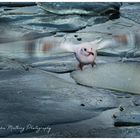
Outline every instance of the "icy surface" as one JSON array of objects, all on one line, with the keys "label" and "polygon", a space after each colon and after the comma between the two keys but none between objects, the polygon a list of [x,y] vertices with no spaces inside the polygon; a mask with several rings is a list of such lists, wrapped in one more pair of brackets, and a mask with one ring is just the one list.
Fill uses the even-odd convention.
[{"label": "icy surface", "polygon": [[128,63],[117,62],[119,63],[114,63],[98,65],[96,68],[88,68],[83,70],[85,71],[74,71],[71,75],[75,80],[78,83],[84,85],[93,87],[97,87],[109,89],[125,92],[135,93],[140,94],[139,84],[140,78],[140,67],[138,63]]}]

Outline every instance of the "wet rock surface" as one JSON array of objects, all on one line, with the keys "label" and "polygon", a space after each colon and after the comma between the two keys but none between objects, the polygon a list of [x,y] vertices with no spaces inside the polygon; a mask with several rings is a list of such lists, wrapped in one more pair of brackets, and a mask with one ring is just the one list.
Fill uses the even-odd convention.
[{"label": "wet rock surface", "polygon": [[[64,3],[21,3],[0,3],[0,29],[1,33],[0,38],[0,100],[0,137],[89,137],[139,137],[140,133],[139,100],[140,96],[139,85],[139,64],[140,60],[139,41],[140,36],[139,29],[139,3],[77,3],[77,5],[70,3],[64,6]],[[96,61],[97,65],[94,69],[90,65],[85,66],[83,71],[79,70],[77,61],[74,54],[65,52],[57,53],[53,50],[50,52],[46,49],[41,52],[40,47],[43,43],[49,48],[52,44],[56,46],[62,42],[67,41],[77,44],[102,38],[104,40],[120,34],[126,34],[130,36],[131,40],[127,45],[122,45],[115,48],[107,48],[97,51],[98,55]],[[99,86],[95,85],[95,80],[101,80],[97,82]],[[73,79],[69,76],[73,74]],[[111,90],[115,87],[115,91]],[[58,10],[63,8],[63,10]],[[131,39],[131,34],[133,35]]]},{"label": "wet rock surface", "polygon": [[[88,16],[69,15],[64,15],[58,16],[54,14],[49,14],[44,11],[44,8],[42,9],[36,5],[37,6],[28,6],[16,8],[15,7],[11,8],[7,8],[4,6],[1,7],[1,21],[3,21],[1,24],[1,29],[4,33],[2,39],[1,37],[1,42],[7,42],[7,40],[13,41],[20,40],[29,40],[45,36],[49,33],[55,34],[57,32],[74,32],[80,30],[88,25],[87,20],[93,19],[92,16]],[[61,4],[62,4],[64,9],[64,5],[66,5],[70,8],[65,7],[64,11],[66,11],[72,8],[76,11],[78,11],[73,7],[77,7],[80,11],[79,12],[80,15],[82,14],[82,6],[83,4],[83,8],[90,9],[88,8],[90,5],[91,9],[90,7],[91,12],[94,12],[95,8],[98,11],[96,11],[99,15],[99,12],[104,13],[108,11],[109,10],[110,12],[106,14],[112,14],[115,12],[113,11],[119,12],[120,3],[113,3],[109,5],[105,3],[103,4],[96,3],[96,5],[95,4],[87,3],[83,3],[75,5],[76,4],[70,3],[69,4],[65,3],[61,3],[60,6],[59,8],[61,8]],[[58,4],[52,3],[43,3],[42,2],[41,7],[45,5],[56,5]],[[96,18],[94,19],[96,23],[103,22],[105,21],[103,20],[96,20],[100,18]],[[10,36],[10,32],[15,32],[15,36],[14,37]],[[8,30],[9,31],[5,30],[4,29],[5,26]],[[101,5],[99,6],[95,6],[97,5]],[[55,8],[52,9],[55,10]],[[59,10],[61,12],[62,10]],[[9,26],[10,23],[10,28]]]},{"label": "wet rock surface", "polygon": [[[4,137],[19,133],[23,133],[33,131],[32,128],[29,128],[29,125],[41,127],[51,125],[63,124],[78,122],[89,119],[98,115],[103,111],[114,108],[118,107],[118,103],[113,94],[106,95],[100,91],[80,86],[67,82],[48,73],[40,70],[30,68],[29,67],[27,71],[21,64],[17,64],[13,61],[11,61],[11,67],[5,60],[4,64],[10,66],[5,70],[1,70],[0,73],[1,80],[0,84],[1,88],[1,95],[0,93],[1,99],[1,120],[0,125],[6,130],[1,130],[0,137]],[[25,128],[25,130],[17,130],[12,130],[15,126]],[[18,83],[18,87],[14,85]],[[86,106],[81,106],[82,103]]]},{"label": "wet rock surface", "polygon": [[117,126],[138,126],[140,123],[140,119],[139,108],[140,110],[139,106],[135,107],[137,106],[129,106],[129,108],[127,107],[121,107],[119,111],[118,112],[114,114],[114,121],[115,119],[114,125]]},{"label": "wet rock surface", "polygon": [[140,10],[140,4],[138,3],[133,3],[131,4],[130,2],[129,4],[122,6],[120,10],[121,14],[121,16],[125,17],[132,20],[133,21],[137,22],[135,23],[140,23],[140,18],[139,14]]},{"label": "wet rock surface", "polygon": [[133,103],[135,106],[140,106],[140,97],[139,96],[136,96],[135,98],[134,96]]},{"label": "wet rock surface", "polygon": [[74,3],[70,2],[72,3],[58,2],[60,3],[54,2],[56,3],[38,3],[38,7],[39,6],[43,9],[49,12],[56,14],[64,15],[67,14],[72,14],[89,15],[106,15],[113,14],[118,13],[119,15],[119,9],[121,5],[121,3],[90,3],[86,2],[85,4],[85,2],[79,3]]},{"label": "wet rock surface", "polygon": [[[89,132],[89,136],[93,137],[97,137],[101,138],[105,137],[106,138],[115,138],[113,137],[118,138],[132,138],[136,137],[134,138],[139,138],[140,134],[140,127],[125,127],[121,128],[113,128],[105,129],[99,130],[101,129],[95,129],[94,131],[94,129]],[[111,135],[108,135],[109,134]]]},{"label": "wet rock surface", "polygon": [[77,59],[76,61],[74,54],[73,56],[71,55],[64,55],[66,56],[61,56],[57,58],[57,61],[56,58],[52,58],[52,59],[46,61],[46,60],[44,61],[32,63],[31,66],[37,68],[48,71],[58,73],[66,73],[71,72],[77,69],[80,69],[78,68],[78,64]]}]

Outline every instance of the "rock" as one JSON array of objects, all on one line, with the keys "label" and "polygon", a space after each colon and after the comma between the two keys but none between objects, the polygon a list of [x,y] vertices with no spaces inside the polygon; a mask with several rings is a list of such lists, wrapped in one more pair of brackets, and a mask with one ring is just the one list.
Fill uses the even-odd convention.
[{"label": "rock", "polygon": [[[11,10],[7,10],[7,7],[4,7],[4,11],[3,15],[4,15],[10,19],[10,16],[8,15],[11,15],[11,20],[16,20],[14,19],[18,20],[18,18],[20,23],[21,21],[24,22],[22,18],[26,19],[24,20],[29,20],[29,17],[33,15],[34,15],[36,19],[36,16],[43,13],[43,11],[35,5],[34,6],[30,6],[18,7],[19,8],[15,7],[11,8],[12,9],[8,8]],[[20,17],[21,15],[21,19]]]},{"label": "rock", "polygon": [[[23,40],[31,40],[42,37],[47,36],[50,34],[49,36],[57,34],[55,33],[58,32],[74,32],[82,29],[86,27],[87,25],[87,19],[83,17],[77,15],[61,16],[54,15],[50,14],[46,14],[43,10],[36,6],[30,6],[32,7],[26,6],[28,7],[11,8],[10,10],[6,10],[9,9],[5,7],[4,9],[3,6],[0,10],[1,17],[0,18],[2,22],[1,23],[0,31],[1,29],[3,33],[3,35],[4,36],[0,37],[0,41],[1,43],[8,42]],[[15,36],[13,36],[11,35],[15,34]]]},{"label": "rock", "polygon": [[[127,92],[127,93],[140,94],[139,85],[140,75],[139,71],[140,71],[139,63],[133,63],[129,62],[125,63],[119,62],[117,63],[112,63],[97,65],[97,67],[93,68],[86,68],[82,71],[75,71],[71,73],[72,78],[79,84],[80,84],[92,87],[97,87],[114,90],[116,91]],[[135,75],[134,73],[135,71]]]},{"label": "rock", "polygon": [[[51,56],[47,58],[49,59],[48,60],[37,62],[32,63],[31,66],[37,68],[48,71],[58,73],[62,73],[71,72],[77,69],[78,69],[78,63],[76,59],[75,60],[75,56],[70,54],[70,55],[57,56],[56,57],[52,58],[51,60]],[[57,57],[57,61],[56,58]]]},{"label": "rock", "polygon": [[78,35],[74,35],[74,37],[78,37]]},{"label": "rock", "polygon": [[[133,3],[130,9],[130,3],[123,4],[121,8],[121,16],[118,20],[119,14],[119,9],[122,3],[38,3],[37,7],[34,3],[20,3],[0,3],[0,17],[1,23],[0,30],[1,34],[0,41],[0,93],[0,137],[88,137],[140,137],[139,102],[139,95],[135,95],[140,93],[139,86],[139,67],[140,57],[139,42],[140,34],[138,33],[139,27],[139,4]],[[90,66],[85,66],[83,71],[78,71],[77,66],[78,61],[75,58],[73,54],[63,52],[59,54],[53,50],[50,52],[45,51],[39,52],[39,46],[44,40],[53,44],[57,45],[65,40],[77,44],[84,42],[92,41],[95,39],[108,39],[115,35],[124,34],[129,34],[129,31],[133,33],[136,40],[127,46],[119,46],[116,48],[106,48],[98,51],[98,56],[96,60],[97,64],[97,68],[87,68]],[[73,81],[68,72],[72,72]],[[126,126],[120,128],[114,126]],[[121,58],[127,57],[125,60]],[[124,63],[119,61],[122,59]],[[112,91],[112,89],[117,91]]]},{"label": "rock", "polygon": [[132,101],[135,106],[140,106],[140,96],[135,96]]},{"label": "rock", "polygon": [[102,138],[139,138],[140,132],[140,127],[127,127],[117,128],[111,127],[113,128],[97,129],[92,129],[89,131],[89,135],[86,137],[90,137],[93,138],[91,137]]},{"label": "rock", "polygon": [[0,6],[14,7],[20,7],[29,6],[33,6],[37,4],[34,2],[0,2]]},{"label": "rock", "polygon": [[68,3],[60,2],[62,3],[58,2],[60,3],[54,2],[56,3],[38,3],[38,6],[45,10],[45,11],[56,14],[63,15],[73,14],[88,15],[107,15],[113,13],[119,13],[119,9],[121,5],[120,3],[90,3],[86,2],[78,3]]},{"label": "rock", "polygon": [[[70,16],[65,17],[67,16],[62,16],[58,18],[56,17],[58,16],[52,16],[48,21],[48,18],[46,18],[42,19],[42,22],[36,20],[36,22],[31,22],[26,25],[24,25],[25,29],[27,25],[28,28],[39,30],[42,31],[48,30],[50,31],[50,30],[54,32],[74,32],[82,29],[86,27],[87,23],[86,24],[86,19],[79,16],[73,15],[74,16],[68,15]],[[38,20],[40,20],[39,18]],[[54,17],[56,18],[53,18]]]},{"label": "rock", "polygon": [[81,106],[85,106],[85,104],[81,104]]},{"label": "rock", "polygon": [[139,3],[136,3],[132,4],[130,6],[130,4],[122,6],[120,9],[121,16],[129,19],[132,20],[137,23],[140,23],[140,18],[139,14],[140,10],[140,6]]},{"label": "rock", "polygon": [[83,39],[81,38],[77,38],[78,41],[81,41]]},{"label": "rock", "polygon": [[[3,11],[1,14],[0,20],[2,21],[1,24],[0,30],[2,30],[3,34],[4,35],[0,37],[0,41],[1,43],[8,42],[23,40],[27,39],[28,40],[34,39],[42,33],[42,37],[44,34],[44,36],[48,35],[46,34],[52,32],[38,32],[38,30],[30,30],[28,26],[25,27],[24,25],[26,25],[32,21],[34,18],[34,21],[39,20],[43,12],[41,9],[36,6],[24,6],[26,7],[22,7],[16,8],[18,7],[11,8],[9,11],[7,7],[2,7]],[[26,39],[26,35],[28,36]],[[14,37],[13,35],[14,33]]]},{"label": "rock", "polygon": [[93,16],[95,17],[90,17],[87,22],[88,22],[88,26],[90,26],[103,23],[107,22],[109,19],[108,17],[104,16]]},{"label": "rock", "polygon": [[26,65],[24,64],[22,64],[22,65],[14,60],[12,60],[2,57],[0,57],[0,71],[13,70],[17,70],[18,69],[22,71],[26,71],[25,70],[30,68]]},{"label": "rock", "polygon": [[135,126],[140,125],[140,108],[139,106],[135,107],[137,106],[133,107],[135,106],[130,107],[132,106],[125,108],[124,106],[124,110],[121,110],[115,114],[116,117],[114,119],[114,125],[117,126]]},{"label": "rock", "polygon": [[[56,34],[56,32],[50,32],[40,33],[36,31],[29,31],[28,33],[28,30],[17,26],[16,28],[11,25],[11,29],[8,28],[10,27],[7,27],[7,29],[4,33],[2,37],[0,37],[0,43],[4,43],[13,42],[18,41],[16,42],[21,41],[26,41],[30,40],[29,41],[40,38],[40,37],[44,37],[51,36]],[[12,36],[13,33],[15,36]],[[7,30],[9,29],[9,31]]]},{"label": "rock", "polygon": [[[80,86],[67,82],[66,81],[56,77],[51,74],[44,71],[30,68],[28,71],[24,70],[22,64],[19,63],[19,66],[12,60],[11,66],[7,63],[4,64],[9,66],[9,68],[5,70],[0,70],[0,78],[1,76],[0,86],[1,90],[0,95],[0,110],[1,108],[0,117],[0,126],[4,129],[0,129],[0,137],[5,137],[10,136],[16,134],[16,135],[21,134],[32,132],[32,131],[36,132],[38,127],[45,128],[50,127],[48,126],[69,123],[81,122],[82,120],[86,120],[98,115],[103,111],[114,108],[118,107],[118,103],[116,97],[111,94],[104,94],[105,91],[102,91],[85,87]],[[80,106],[81,104],[85,104],[85,107]],[[17,69],[12,68],[17,65]],[[33,126],[35,128],[33,131]]]}]

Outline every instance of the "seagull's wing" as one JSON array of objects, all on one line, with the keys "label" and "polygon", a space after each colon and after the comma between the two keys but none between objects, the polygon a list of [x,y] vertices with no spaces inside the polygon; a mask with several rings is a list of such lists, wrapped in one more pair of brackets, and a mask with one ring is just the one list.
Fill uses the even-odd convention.
[{"label": "seagull's wing", "polygon": [[104,48],[115,46],[117,46],[117,42],[115,40],[111,39],[105,40],[101,39],[97,39],[93,41],[89,42],[84,42],[79,44],[75,44],[65,40],[64,41],[56,40],[53,38],[54,39],[44,40],[39,40],[38,43],[36,43],[35,49],[36,55],[41,56],[48,54],[53,55],[53,54],[70,53],[75,53],[79,48],[87,46],[85,47],[91,47],[95,49],[96,50],[98,50]]},{"label": "seagull's wing", "polygon": [[97,50],[99,50],[105,48],[113,47],[114,48],[120,45],[119,44],[115,39],[106,39],[108,40],[104,40],[98,43],[97,46]]},{"label": "seagull's wing", "polygon": [[63,42],[63,44],[62,42],[58,48],[59,49],[63,52],[70,52],[68,53],[72,52],[70,53],[75,53],[76,50],[79,46],[75,44],[68,42]]},{"label": "seagull's wing", "polygon": [[111,39],[107,39],[102,41],[98,43],[97,48],[97,50],[109,47],[115,47],[113,48],[118,47],[135,47],[135,43],[137,38],[140,38],[137,36],[139,36],[138,32],[137,34],[135,34],[131,32],[127,33],[129,34],[121,34],[112,36],[112,37]]},{"label": "seagull's wing", "polygon": [[120,46],[124,43],[120,41],[119,41],[115,38],[112,38],[108,39],[101,39],[90,42],[89,41],[90,46],[93,46],[91,47],[97,50],[103,49],[106,48],[110,48],[108,47],[113,48],[115,48]]},{"label": "seagull's wing", "polygon": [[42,56],[48,54],[48,55],[53,54],[51,55],[55,54],[68,53],[74,53],[76,48],[77,48],[77,45],[67,41],[55,40],[50,39],[48,40],[38,40],[38,42],[37,42],[35,47],[33,51],[35,51],[38,56]]}]

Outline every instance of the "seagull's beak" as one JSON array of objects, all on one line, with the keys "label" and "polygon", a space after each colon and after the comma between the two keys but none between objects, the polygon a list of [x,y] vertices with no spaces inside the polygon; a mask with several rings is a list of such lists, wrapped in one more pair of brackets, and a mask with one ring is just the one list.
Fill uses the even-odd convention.
[{"label": "seagull's beak", "polygon": [[94,57],[94,53],[92,52],[88,52],[89,54],[87,55],[93,55]]}]

